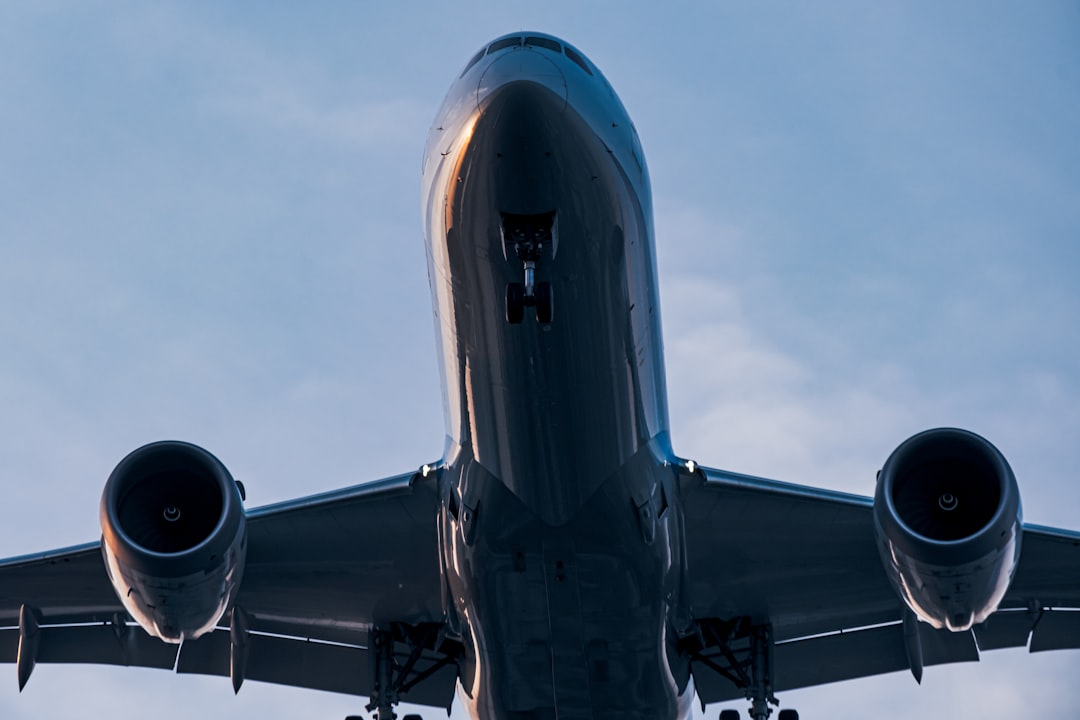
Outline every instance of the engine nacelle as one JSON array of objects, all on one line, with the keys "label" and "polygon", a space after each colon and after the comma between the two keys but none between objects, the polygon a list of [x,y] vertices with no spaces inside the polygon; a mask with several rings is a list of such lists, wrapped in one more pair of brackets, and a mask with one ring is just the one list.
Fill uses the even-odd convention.
[{"label": "engine nacelle", "polygon": [[246,554],[246,521],[238,486],[222,463],[207,451],[188,443],[169,441],[145,445],[125,457],[111,473],[103,491],[100,514],[103,535],[102,550],[111,582],[125,608],[148,633],[168,642],[177,643],[210,632],[233,603],[242,576]]},{"label": "engine nacelle", "polygon": [[984,438],[964,430],[944,428],[925,431],[906,440],[890,456],[880,471],[874,501],[874,523],[879,549],[887,574],[902,599],[918,617],[937,628],[961,631],[985,620],[999,605],[1008,588],[1020,555],[1022,514],[1019,492],[1013,472],[1002,454]]}]

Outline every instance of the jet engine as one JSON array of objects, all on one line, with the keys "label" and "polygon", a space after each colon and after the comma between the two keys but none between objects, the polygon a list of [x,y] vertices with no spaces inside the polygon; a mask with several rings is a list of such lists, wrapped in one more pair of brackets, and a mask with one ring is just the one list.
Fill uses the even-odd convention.
[{"label": "jet engine", "polygon": [[993,444],[973,433],[958,429],[942,428],[924,431],[908,439],[890,455],[878,476],[873,513],[878,546],[888,577],[905,603],[918,617],[937,628],[961,631],[985,620],[1000,604],[1011,581],[1020,554],[1022,514],[1018,486],[1009,464]]},{"label": "jet engine", "polygon": [[210,632],[231,606],[242,578],[246,553],[246,523],[239,488],[224,465],[208,451],[188,443],[169,441],[145,445],[125,457],[111,473],[103,491],[100,514],[103,535],[102,550],[110,579],[123,606],[148,633],[174,644]]}]

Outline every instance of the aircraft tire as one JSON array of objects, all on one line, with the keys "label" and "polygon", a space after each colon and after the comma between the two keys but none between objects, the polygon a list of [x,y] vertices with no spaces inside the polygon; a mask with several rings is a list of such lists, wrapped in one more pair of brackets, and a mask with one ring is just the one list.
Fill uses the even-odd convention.
[{"label": "aircraft tire", "polygon": [[505,305],[505,313],[506,321],[510,324],[519,324],[523,321],[525,303],[524,288],[521,283],[507,283]]},{"label": "aircraft tire", "polygon": [[550,282],[542,282],[537,284],[535,289],[536,297],[536,312],[537,322],[541,324],[550,324],[553,318],[554,302],[553,291]]}]

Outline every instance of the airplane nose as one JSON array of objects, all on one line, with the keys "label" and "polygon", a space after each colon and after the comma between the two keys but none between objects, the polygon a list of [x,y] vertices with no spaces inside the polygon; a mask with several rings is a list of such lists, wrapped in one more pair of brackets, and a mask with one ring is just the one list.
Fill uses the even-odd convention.
[{"label": "airplane nose", "polygon": [[556,64],[544,56],[545,50],[526,48],[505,52],[488,67],[480,78],[477,90],[477,107],[483,110],[488,98],[499,89],[515,83],[533,83],[549,90],[561,99],[564,109],[567,98],[567,88],[565,78]]}]

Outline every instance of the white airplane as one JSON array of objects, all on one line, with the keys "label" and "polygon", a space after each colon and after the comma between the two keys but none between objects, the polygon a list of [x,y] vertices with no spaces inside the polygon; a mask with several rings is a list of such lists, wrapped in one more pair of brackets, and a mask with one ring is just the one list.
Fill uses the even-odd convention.
[{"label": "white airplane", "polygon": [[392,720],[399,701],[449,709],[456,693],[471,717],[487,719],[686,718],[695,696],[702,705],[746,697],[752,720],[769,718],[782,690],[907,669],[919,680],[928,665],[974,660],[986,649],[1026,646],[1033,651],[1080,647],[1080,533],[1023,524],[1017,483],[1003,455],[985,439],[961,429],[932,429],[908,439],[884,462],[873,499],[714,470],[675,455],[669,436],[649,179],[637,132],[610,84],[582,52],[550,35],[521,32],[500,37],[475,54],[450,88],[428,137],[423,170],[423,204],[431,287],[437,321],[448,438],[443,459],[405,474],[342,490],[246,511],[243,488],[211,453],[191,444],[168,441],[143,446],[123,459],[108,478],[101,501],[102,540],[0,562],[0,660],[15,662],[21,689],[38,663],[77,662],[134,665],[230,677],[235,690],[247,679],[368,696],[376,720]]}]

